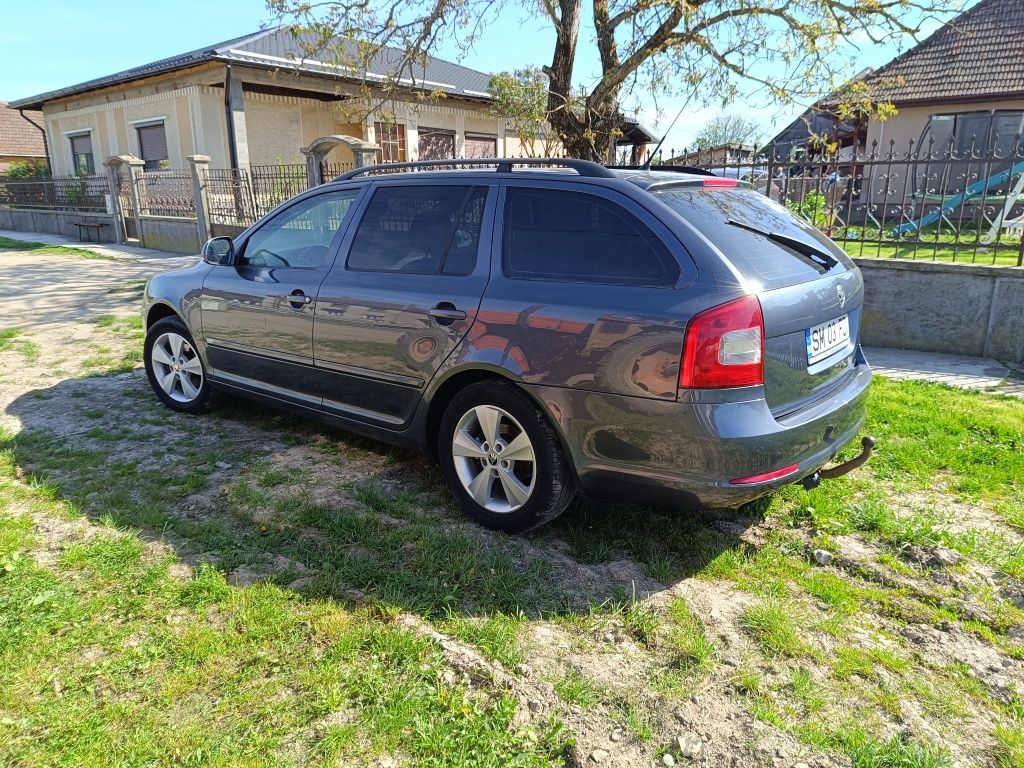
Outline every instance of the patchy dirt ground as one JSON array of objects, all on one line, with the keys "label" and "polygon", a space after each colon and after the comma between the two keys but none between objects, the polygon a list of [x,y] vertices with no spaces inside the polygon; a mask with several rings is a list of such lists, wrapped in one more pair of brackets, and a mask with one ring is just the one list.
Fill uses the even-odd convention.
[{"label": "patchy dirt ground", "polygon": [[[268,579],[306,599],[381,610],[381,618],[429,639],[444,655],[443,681],[483,692],[507,690],[516,701],[516,724],[564,723],[564,761],[569,765],[846,766],[1021,765],[1003,730],[1017,728],[1024,675],[1024,587],[1019,576],[1022,538],[991,503],[965,501],[942,485],[892,499],[892,529],[927,512],[937,533],[888,535],[881,524],[846,533],[827,532],[808,512],[802,491],[773,504],[766,519],[668,513],[579,502],[556,526],[516,539],[483,530],[460,517],[429,460],[228,398],[207,418],[172,414],[152,397],[138,362],[141,332],[131,318],[141,281],[156,266],[47,257],[45,265],[26,263],[27,256],[0,253],[1,282],[24,299],[15,310],[5,297],[2,326],[19,330],[0,353],[0,426],[7,428],[20,482],[45,484],[81,514],[69,521],[26,506],[42,544],[36,560],[48,568],[68,549],[112,524],[145,539],[150,557],[173,556],[175,577],[187,581],[200,563],[213,563],[239,589]],[[310,728],[346,725],[352,714],[341,710]],[[400,751],[380,758],[380,766],[409,762]],[[854,489],[836,505],[863,504]],[[962,544],[963,536],[983,536],[985,545]]]}]

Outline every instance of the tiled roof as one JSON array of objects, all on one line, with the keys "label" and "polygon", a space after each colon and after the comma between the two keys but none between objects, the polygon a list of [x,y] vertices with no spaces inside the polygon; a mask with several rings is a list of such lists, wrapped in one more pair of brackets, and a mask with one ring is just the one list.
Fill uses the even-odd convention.
[{"label": "tiled roof", "polygon": [[876,71],[867,81],[875,98],[895,103],[975,100],[1000,97],[1024,97],[1024,57],[1021,53],[1021,41],[1024,37],[1024,0],[981,0],[977,4],[941,28],[929,37]]},{"label": "tiled roof", "polygon": [[[13,101],[12,105],[38,108],[45,102],[192,66],[209,61],[224,61],[271,69],[297,69],[302,72],[354,80],[363,80],[351,72],[326,61],[304,60],[301,36],[297,38],[289,27],[280,27],[240,37],[75,85]],[[453,96],[476,99],[489,98],[486,91],[491,75],[433,57],[428,57],[412,74],[416,86],[431,90],[441,90]],[[395,68],[400,53],[394,49],[383,49],[366,74],[368,81],[380,80]]]},{"label": "tiled roof", "polygon": [[24,117],[15,109],[9,108],[5,102],[0,102],[0,155],[26,157],[45,157],[45,153],[43,136],[38,127],[42,127],[43,123],[42,114],[37,111],[25,111]]}]

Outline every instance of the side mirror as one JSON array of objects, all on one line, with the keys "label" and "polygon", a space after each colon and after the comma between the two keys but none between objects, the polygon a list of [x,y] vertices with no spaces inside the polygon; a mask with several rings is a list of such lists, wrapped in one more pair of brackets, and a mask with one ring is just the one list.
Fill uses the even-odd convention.
[{"label": "side mirror", "polygon": [[230,266],[234,263],[235,252],[232,238],[223,236],[210,239],[204,245],[202,251],[202,257],[204,262],[215,265]]}]

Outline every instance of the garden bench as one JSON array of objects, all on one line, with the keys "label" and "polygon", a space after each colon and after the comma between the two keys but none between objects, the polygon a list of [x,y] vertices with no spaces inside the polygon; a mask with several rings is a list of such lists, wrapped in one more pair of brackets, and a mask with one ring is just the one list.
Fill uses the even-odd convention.
[{"label": "garden bench", "polygon": [[[89,230],[95,230],[96,240],[97,244],[100,240],[100,228],[109,226],[107,222],[75,221],[72,224],[78,227],[79,237],[79,242],[86,241],[91,242],[91,235],[89,235]],[[87,235],[83,241],[83,232]]]}]

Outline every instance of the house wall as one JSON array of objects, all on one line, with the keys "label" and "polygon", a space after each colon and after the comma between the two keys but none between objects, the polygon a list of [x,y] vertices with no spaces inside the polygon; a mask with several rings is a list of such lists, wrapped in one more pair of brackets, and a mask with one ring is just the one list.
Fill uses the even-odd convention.
[{"label": "house wall", "polygon": [[[211,64],[172,74],[154,77],[131,86],[118,86],[47,104],[43,109],[54,174],[72,173],[70,135],[84,131],[91,133],[96,172],[103,173],[102,163],[110,156],[124,154],[140,155],[135,127],[140,122],[164,120],[170,169],[187,168],[187,157],[197,153],[211,156],[210,168],[225,168],[230,166],[224,103],[224,66]],[[322,135],[343,134],[372,141],[374,117],[353,123],[352,110],[345,110],[346,99],[359,97],[347,86],[321,78],[233,65],[232,78],[242,84],[247,153],[249,165],[298,164],[306,162],[300,150]],[[495,136],[499,156],[507,153],[504,121],[491,114],[485,104],[444,98],[436,103],[392,101],[383,105],[406,130],[408,160],[418,160],[418,125],[456,131],[456,157],[463,157],[466,131]],[[327,163],[351,163],[353,159],[348,147],[337,147],[325,158]],[[517,144],[509,148],[513,155],[523,154]],[[265,92],[289,90],[289,95]],[[246,153],[239,151],[243,167]]]},{"label": "house wall", "polygon": [[889,153],[890,141],[895,141],[894,151],[901,154],[908,152],[910,139],[917,143],[930,116],[934,114],[1002,109],[1024,109],[1024,99],[965,103],[952,103],[923,106],[912,106],[898,107],[898,113],[886,121],[871,120],[867,128],[866,149],[869,153],[875,141],[880,152]]}]

